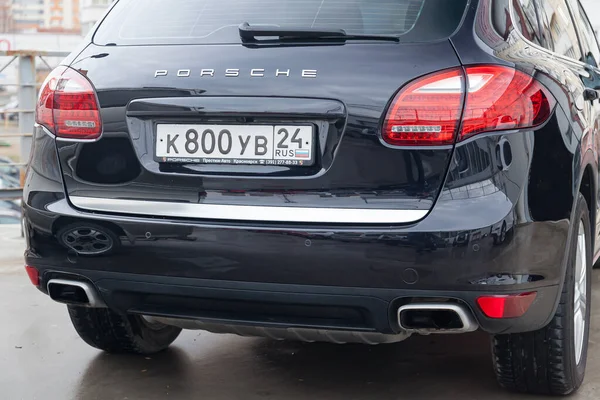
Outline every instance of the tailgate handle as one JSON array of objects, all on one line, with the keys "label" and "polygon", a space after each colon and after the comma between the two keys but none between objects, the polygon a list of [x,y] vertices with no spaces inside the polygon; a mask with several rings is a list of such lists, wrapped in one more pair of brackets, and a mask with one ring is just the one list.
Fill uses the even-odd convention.
[{"label": "tailgate handle", "polygon": [[253,97],[196,97],[178,98],[154,98],[133,100],[128,106],[127,115],[132,117],[181,116],[201,115],[206,116],[226,116],[230,115],[241,116],[284,116],[308,118],[335,119],[346,118],[346,106],[341,101],[325,99]]}]

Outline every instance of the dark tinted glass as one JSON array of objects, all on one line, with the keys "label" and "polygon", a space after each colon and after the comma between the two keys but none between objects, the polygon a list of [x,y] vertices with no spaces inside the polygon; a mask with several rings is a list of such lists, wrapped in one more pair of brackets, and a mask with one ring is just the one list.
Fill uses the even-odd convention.
[{"label": "dark tinted glass", "polygon": [[514,10],[515,10],[514,23],[521,32],[525,38],[534,43],[542,46],[542,41],[538,34],[539,30],[535,6],[533,0],[513,0]]},{"label": "dark tinted glass", "polygon": [[544,45],[550,50],[562,55],[573,59],[580,60],[582,56],[575,27],[565,0],[537,0],[537,4],[543,29],[549,33],[549,40]]},{"label": "dark tinted glass", "polygon": [[584,10],[579,1],[576,0],[571,3],[574,4],[573,11],[575,21],[577,21],[580,29],[580,38],[582,46],[584,49],[584,57],[583,61],[591,65],[599,66],[600,58],[600,51],[594,29],[593,28]]},{"label": "dark tinted glass", "polygon": [[141,44],[210,43],[240,43],[238,27],[241,23],[277,27],[322,28],[344,29],[347,33],[397,35],[407,41],[431,41],[446,38],[458,28],[468,0],[234,0],[120,0],[96,32],[94,42],[98,44],[114,43],[118,45]]}]

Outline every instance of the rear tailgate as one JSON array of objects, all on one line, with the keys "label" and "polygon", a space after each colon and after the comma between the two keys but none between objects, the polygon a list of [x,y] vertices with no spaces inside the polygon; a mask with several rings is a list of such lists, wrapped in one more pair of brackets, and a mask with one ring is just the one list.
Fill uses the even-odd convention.
[{"label": "rear tailgate", "polygon": [[[426,148],[392,148],[381,140],[381,128],[388,104],[401,87],[420,76],[461,65],[448,40],[425,43],[354,42],[293,45],[190,43],[183,39],[161,38],[137,45],[126,30],[120,33],[123,43],[101,43],[102,32],[71,66],[84,73],[96,88],[100,105],[103,127],[102,139],[92,142],[57,141],[68,196],[75,206],[89,210],[135,214],[245,221],[357,223],[404,223],[421,219],[432,206],[443,182],[453,146]],[[420,2],[399,0],[413,7]]]}]

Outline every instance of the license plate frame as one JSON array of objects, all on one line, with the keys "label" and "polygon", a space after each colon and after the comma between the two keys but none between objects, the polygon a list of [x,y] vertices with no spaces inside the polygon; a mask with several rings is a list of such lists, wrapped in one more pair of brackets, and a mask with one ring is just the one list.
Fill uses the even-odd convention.
[{"label": "license plate frame", "polygon": [[155,161],[162,163],[216,165],[242,165],[308,167],[315,165],[316,155],[316,127],[312,124],[291,123],[273,124],[241,124],[195,123],[189,124],[160,122],[155,124],[153,152]]}]

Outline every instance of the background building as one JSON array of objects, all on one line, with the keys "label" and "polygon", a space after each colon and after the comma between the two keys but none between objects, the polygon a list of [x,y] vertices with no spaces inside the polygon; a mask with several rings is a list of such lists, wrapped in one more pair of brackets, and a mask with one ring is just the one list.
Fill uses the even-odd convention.
[{"label": "background building", "polygon": [[9,1],[10,0],[0,0],[0,33],[9,32],[11,28],[10,8]]},{"label": "background building", "polygon": [[44,24],[44,0],[9,0],[9,10],[8,14],[10,30],[20,32],[35,31]]},{"label": "background building", "polygon": [[82,0],[81,9],[81,30],[84,35],[88,33],[92,29],[94,25],[103,15],[106,10],[113,0]]},{"label": "background building", "polygon": [[80,8],[79,6],[80,0],[43,0],[44,6],[44,16],[43,25],[37,30],[44,31],[59,31],[81,33],[80,16]]},{"label": "background building", "polygon": [[56,32],[77,33],[81,33],[80,14],[80,0],[0,0],[0,18],[4,9],[5,15],[4,23],[0,19],[0,28],[4,25],[2,32],[28,32],[49,31]]}]

